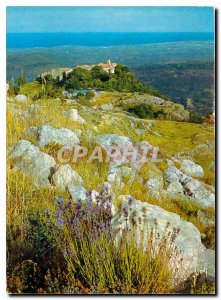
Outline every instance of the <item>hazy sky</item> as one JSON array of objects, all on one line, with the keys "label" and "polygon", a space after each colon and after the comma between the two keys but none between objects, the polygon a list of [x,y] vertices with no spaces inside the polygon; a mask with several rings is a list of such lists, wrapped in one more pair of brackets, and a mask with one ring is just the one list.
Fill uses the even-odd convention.
[{"label": "hazy sky", "polygon": [[213,8],[209,7],[72,7],[23,7],[15,7],[7,7],[7,32],[123,32],[209,32],[213,32],[214,26],[214,13]]}]

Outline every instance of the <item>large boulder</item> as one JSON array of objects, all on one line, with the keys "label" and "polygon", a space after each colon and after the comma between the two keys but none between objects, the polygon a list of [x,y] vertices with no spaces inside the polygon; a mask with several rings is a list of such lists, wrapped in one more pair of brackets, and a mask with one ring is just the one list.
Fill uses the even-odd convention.
[{"label": "large boulder", "polygon": [[65,116],[72,121],[78,122],[81,123],[85,123],[85,121],[79,114],[77,109],[73,109],[69,110],[63,113],[64,117]]},{"label": "large boulder", "polygon": [[182,161],[181,164],[180,170],[187,175],[194,177],[202,177],[204,176],[204,172],[203,168],[199,165],[190,160],[186,159]]},{"label": "large boulder", "polygon": [[48,125],[43,125],[42,127],[38,128],[34,127],[30,127],[26,132],[28,134],[34,134],[37,139],[39,143],[39,146],[42,147],[49,145],[51,143],[56,143],[61,145],[73,147],[80,143],[80,141],[76,133],[75,133],[69,129],[65,128],[54,128]]},{"label": "large boulder", "polygon": [[72,199],[76,200],[80,199],[79,200],[83,201],[87,199],[87,190],[81,185],[70,185],[72,184],[68,185],[68,190],[72,198]]},{"label": "large boulder", "polygon": [[[172,253],[170,261],[172,269],[174,273],[178,270],[179,278],[185,280],[189,275],[197,270],[206,269],[209,275],[214,276],[215,270],[215,255],[213,250],[206,249],[204,245],[201,242],[201,236],[199,231],[192,223],[182,220],[179,215],[166,211],[158,206],[136,200],[129,195],[123,195],[119,197],[118,201],[121,201],[121,210],[117,210],[112,220],[112,228],[115,233],[116,231],[116,240],[119,241],[125,231],[135,230],[135,234],[138,246],[140,245],[142,235],[145,237],[149,236],[152,229],[154,233],[152,238],[154,243],[170,236],[175,235],[172,244]],[[141,246],[146,247],[148,242],[148,238],[146,238],[144,244]]]},{"label": "large boulder", "polygon": [[[205,184],[204,183],[185,174],[180,170],[175,167],[168,167],[170,168],[166,169],[164,175],[166,180],[169,184],[168,188],[168,192],[174,191],[174,189],[177,190],[177,194],[182,194],[182,190],[183,188],[183,194],[193,201],[199,205],[204,208],[209,207],[214,207],[215,205],[215,196],[211,191],[207,189]],[[182,189],[181,188],[180,184],[181,186],[182,184]]]},{"label": "large boulder", "polygon": [[22,94],[15,96],[14,101],[17,103],[27,103],[28,101],[28,97],[25,95]]},{"label": "large boulder", "polygon": [[25,140],[21,140],[10,149],[9,157],[13,160],[18,170],[20,170],[33,177],[36,186],[45,186],[50,185],[49,179],[54,170],[56,166],[56,162],[55,162],[54,158],[42,152],[35,146],[30,142]]},{"label": "large boulder", "polygon": [[67,165],[60,165],[52,177],[52,182],[57,188],[61,190],[65,190],[69,185],[80,185],[84,182],[83,181],[81,177],[76,171],[72,169],[70,165],[66,164]]},{"label": "large boulder", "polygon": [[94,137],[94,140],[105,148],[110,156],[112,161],[119,165],[127,163],[131,167],[135,169],[139,170],[143,163],[156,153],[154,153],[154,147],[146,141],[135,142],[130,138],[126,136],[120,136],[116,134],[110,134],[107,133]]}]

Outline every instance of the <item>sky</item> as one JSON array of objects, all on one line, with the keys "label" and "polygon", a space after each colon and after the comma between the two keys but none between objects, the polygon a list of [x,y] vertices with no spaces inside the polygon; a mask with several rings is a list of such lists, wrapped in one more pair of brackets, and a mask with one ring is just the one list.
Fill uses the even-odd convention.
[{"label": "sky", "polygon": [[212,7],[146,7],[70,7],[54,6],[48,7],[38,6],[34,7],[16,6],[7,7],[7,32],[78,32],[214,32],[214,12]]}]

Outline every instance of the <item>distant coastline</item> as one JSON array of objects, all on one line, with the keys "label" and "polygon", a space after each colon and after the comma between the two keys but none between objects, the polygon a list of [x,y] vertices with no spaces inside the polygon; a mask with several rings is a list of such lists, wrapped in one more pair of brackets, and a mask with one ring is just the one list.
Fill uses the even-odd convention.
[{"label": "distant coastline", "polygon": [[103,46],[132,45],[136,45],[157,43],[191,41],[214,41],[214,33],[206,32],[184,32],[180,33],[174,32],[123,32],[114,33],[112,32],[104,33],[106,32],[92,33],[82,33],[78,32],[72,33],[60,33],[7,33],[6,46],[7,50],[12,49],[17,49],[34,48],[41,47],[70,46],[86,46],[90,47]]}]

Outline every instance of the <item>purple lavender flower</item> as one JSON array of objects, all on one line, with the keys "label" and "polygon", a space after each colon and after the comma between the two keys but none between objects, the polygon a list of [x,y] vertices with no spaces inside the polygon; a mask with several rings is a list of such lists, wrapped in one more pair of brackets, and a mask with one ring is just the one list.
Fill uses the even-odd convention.
[{"label": "purple lavender flower", "polygon": [[135,204],[136,203],[136,199],[134,197],[130,196],[128,198],[128,204],[131,206]]},{"label": "purple lavender flower", "polygon": [[[61,228],[67,226],[70,234],[72,238],[76,243],[80,242],[81,244],[81,239],[88,238],[89,243],[96,243],[97,238],[103,235],[110,237],[111,233],[111,229],[112,209],[111,201],[113,197],[105,186],[101,189],[101,192],[96,194],[96,202],[92,201],[92,191],[88,191],[87,196],[87,202],[83,201],[80,199],[77,200],[73,206],[73,201],[69,201],[65,204],[63,198],[57,198],[56,201],[57,205],[56,216],[57,226]],[[60,237],[60,241],[63,237],[64,243],[64,251],[68,252],[70,247],[69,242],[65,243],[65,235],[62,235],[62,230],[59,231]]]},{"label": "purple lavender flower", "polygon": [[63,227],[64,223],[64,220],[60,217],[59,216],[57,220],[57,224],[59,227]]},{"label": "purple lavender flower", "polygon": [[64,203],[64,199],[60,197],[59,197],[55,199],[58,205],[59,204],[63,204]]}]

